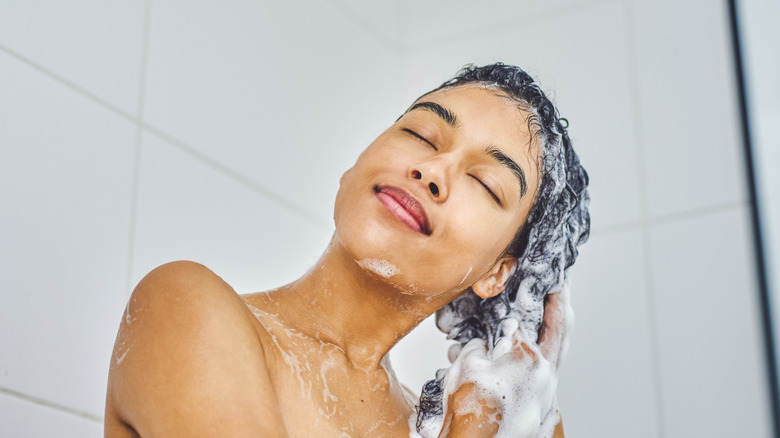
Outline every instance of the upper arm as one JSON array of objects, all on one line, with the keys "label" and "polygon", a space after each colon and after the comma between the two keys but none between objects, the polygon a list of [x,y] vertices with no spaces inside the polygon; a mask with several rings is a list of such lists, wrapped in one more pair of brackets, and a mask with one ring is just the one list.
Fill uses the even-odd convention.
[{"label": "upper arm", "polygon": [[240,298],[225,282],[201,265],[185,262],[177,262],[157,268],[141,281],[134,291],[122,320],[112,359],[107,400],[120,418],[143,437],[214,436],[284,436],[285,432],[278,404],[265,363],[262,346],[251,318]]}]

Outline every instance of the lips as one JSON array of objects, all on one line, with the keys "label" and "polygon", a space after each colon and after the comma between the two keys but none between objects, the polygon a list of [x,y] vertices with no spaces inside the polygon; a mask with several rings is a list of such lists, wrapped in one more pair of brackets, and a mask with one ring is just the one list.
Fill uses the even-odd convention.
[{"label": "lips", "polygon": [[405,191],[399,188],[390,186],[376,186],[375,191],[376,195],[380,202],[401,222],[411,229],[426,235],[430,235],[431,231],[427,216],[421,204],[412,196]]}]

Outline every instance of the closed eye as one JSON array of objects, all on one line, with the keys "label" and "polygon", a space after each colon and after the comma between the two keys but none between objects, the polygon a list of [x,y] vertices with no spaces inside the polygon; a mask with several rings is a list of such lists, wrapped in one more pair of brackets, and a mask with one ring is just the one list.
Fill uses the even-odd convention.
[{"label": "closed eye", "polygon": [[482,180],[473,175],[468,175],[470,176],[476,180],[487,192],[499,206],[503,206],[503,205],[500,200],[490,188],[490,187],[485,184]]},{"label": "closed eye", "polygon": [[410,134],[420,140],[426,143],[430,146],[435,150],[438,151],[438,147],[436,146],[424,137],[412,130],[407,128],[402,128],[402,132],[403,131]]}]

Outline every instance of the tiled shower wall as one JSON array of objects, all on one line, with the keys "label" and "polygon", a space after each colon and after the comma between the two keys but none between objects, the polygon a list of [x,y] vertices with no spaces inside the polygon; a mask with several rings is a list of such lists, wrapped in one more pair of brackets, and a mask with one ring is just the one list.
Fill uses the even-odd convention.
[{"label": "tiled shower wall", "polygon": [[[242,293],[267,289],[297,278],[314,262],[332,235],[332,205],[339,177],[361,150],[417,96],[451,76],[462,64],[501,61],[525,66],[553,94],[591,178],[593,233],[572,273],[577,319],[559,390],[566,434],[573,437],[769,437],[770,421],[750,231],[725,2],[698,0],[577,0],[468,2],[461,0],[370,2],[355,0],[194,2],[174,0],[70,1],[0,0],[0,436],[101,436],[106,377],[114,335],[128,294],[146,271],[169,260],[190,259],[206,264]],[[446,362],[444,337],[427,321],[392,354],[397,372],[415,389]]]}]

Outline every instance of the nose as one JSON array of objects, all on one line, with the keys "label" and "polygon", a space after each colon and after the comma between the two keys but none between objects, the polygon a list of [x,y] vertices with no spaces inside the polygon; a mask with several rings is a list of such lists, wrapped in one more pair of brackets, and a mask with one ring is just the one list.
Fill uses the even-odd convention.
[{"label": "nose", "polygon": [[447,199],[448,193],[447,171],[445,163],[435,162],[432,160],[409,168],[408,176],[424,185],[426,189],[437,202],[443,202]]}]

